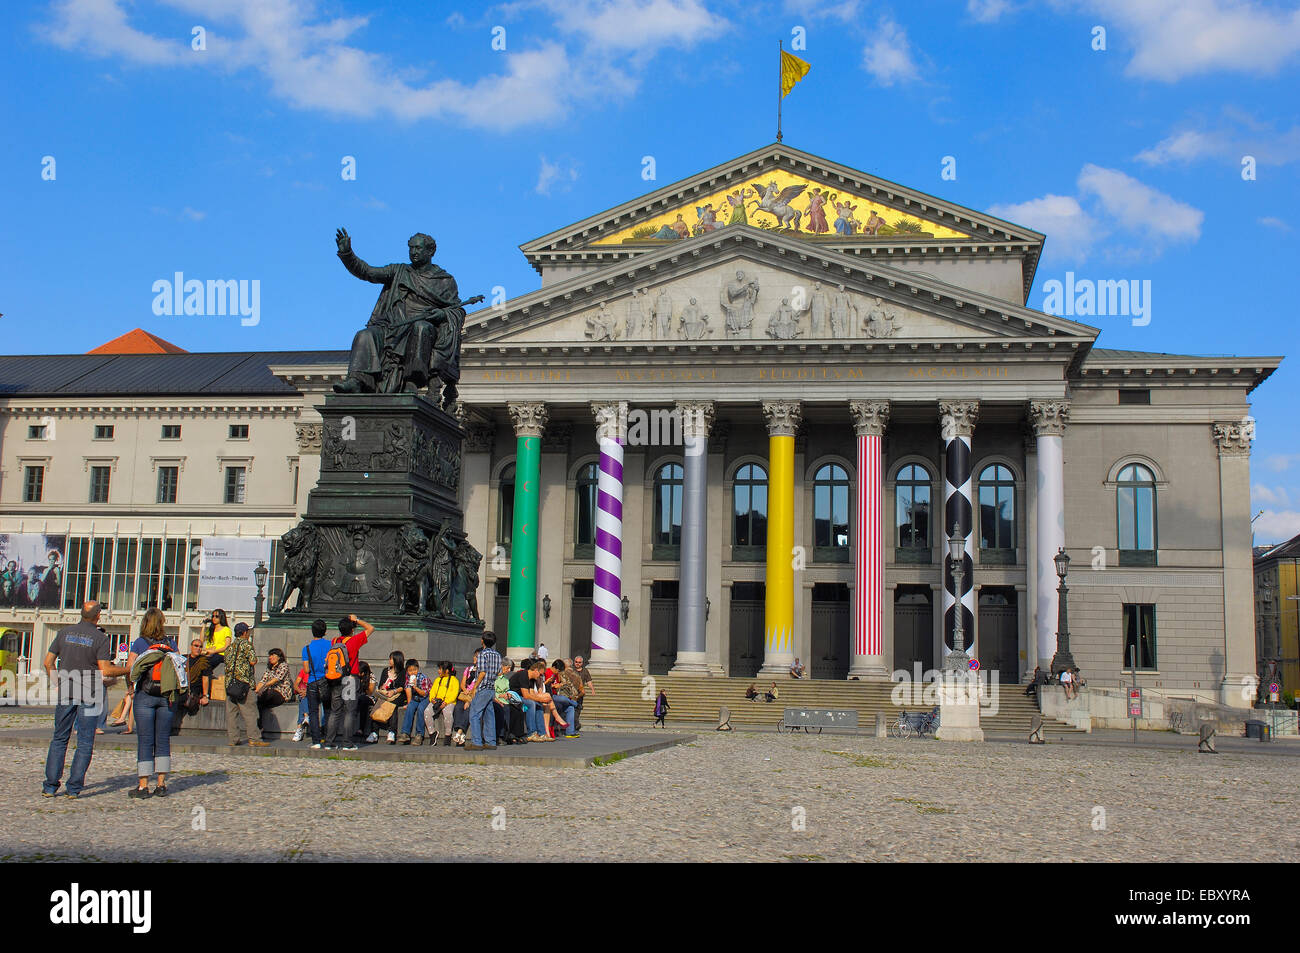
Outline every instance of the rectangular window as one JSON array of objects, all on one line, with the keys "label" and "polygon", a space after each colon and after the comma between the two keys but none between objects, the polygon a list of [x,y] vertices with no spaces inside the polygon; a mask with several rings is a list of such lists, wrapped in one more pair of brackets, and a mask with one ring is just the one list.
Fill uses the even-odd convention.
[{"label": "rectangular window", "polygon": [[111,475],[111,466],[92,466],[91,471],[91,479],[89,503],[109,503],[109,495]]},{"label": "rectangular window", "polygon": [[1138,670],[1157,670],[1157,658],[1155,616],[1155,606],[1151,604],[1123,604],[1124,645],[1122,667],[1126,670],[1130,668],[1133,652],[1136,651],[1136,661]]},{"label": "rectangular window", "polygon": [[231,466],[226,468],[225,503],[244,503],[246,486],[246,468]]},{"label": "rectangular window", "polygon": [[229,439],[248,439],[249,435],[249,424],[231,424],[229,427]]},{"label": "rectangular window", "polygon": [[139,557],[139,539],[116,539],[115,558],[112,565],[111,580],[112,593],[109,609],[120,611],[129,611],[136,607],[136,582],[137,564]]},{"label": "rectangular window", "polygon": [[163,424],[161,430],[161,439],[166,440],[179,440],[181,437],[181,425],[177,424]]},{"label": "rectangular window", "polygon": [[24,479],[23,502],[38,503],[42,501],[43,495],[43,466],[27,466],[24,472]]},{"label": "rectangular window", "polygon": [[94,439],[99,440],[111,440],[114,436],[114,425],[95,425],[94,430]]},{"label": "rectangular window", "polygon": [[158,483],[157,502],[163,504],[173,504],[177,502],[178,481],[179,467],[175,466],[160,466],[158,470]]},{"label": "rectangular window", "polygon": [[67,544],[67,550],[65,562],[64,597],[64,608],[79,608],[82,602],[87,580],[88,560],[91,541],[88,537],[69,537]]},{"label": "rectangular window", "polygon": [[28,430],[28,440],[46,440],[48,429],[46,425],[29,425]]},{"label": "rectangular window", "polygon": [[1121,405],[1150,405],[1150,389],[1120,389],[1118,392],[1118,403]]}]

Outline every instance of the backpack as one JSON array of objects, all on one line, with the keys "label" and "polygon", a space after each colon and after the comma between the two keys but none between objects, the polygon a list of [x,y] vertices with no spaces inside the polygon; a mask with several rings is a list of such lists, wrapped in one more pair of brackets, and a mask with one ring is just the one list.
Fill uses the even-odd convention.
[{"label": "backpack", "polygon": [[150,645],[147,651],[160,650],[164,653],[152,667],[146,675],[142,675],[136,689],[154,697],[161,697],[161,687],[163,664],[171,664],[168,654],[172,651],[170,645],[163,643]]},{"label": "backpack", "polygon": [[340,680],[344,677],[352,674],[350,668],[350,658],[344,641],[334,642],[326,655],[325,662],[325,679],[332,682]]}]

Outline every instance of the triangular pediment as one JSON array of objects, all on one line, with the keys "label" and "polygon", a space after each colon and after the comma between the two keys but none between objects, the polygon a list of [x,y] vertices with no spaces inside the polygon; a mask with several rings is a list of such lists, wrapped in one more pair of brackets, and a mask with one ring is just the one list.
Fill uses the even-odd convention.
[{"label": "triangular pediment", "polygon": [[695,236],[626,261],[616,262],[468,316],[464,336],[468,344],[646,346],[711,343],[764,345],[803,342],[837,343],[990,341],[1040,337],[1092,341],[1096,329],[944,283],[936,279],[805,242],[791,235],[738,224],[725,231]]},{"label": "triangular pediment", "polygon": [[703,235],[716,234],[743,225],[792,237],[811,245],[870,254],[885,250],[921,254],[938,246],[1013,245],[1025,261],[1026,287],[1036,266],[1044,235],[1025,228],[778,143],[755,151],[528,242],[520,248],[538,269],[562,254],[570,256],[587,251],[582,260],[604,261],[614,254],[624,258]]}]

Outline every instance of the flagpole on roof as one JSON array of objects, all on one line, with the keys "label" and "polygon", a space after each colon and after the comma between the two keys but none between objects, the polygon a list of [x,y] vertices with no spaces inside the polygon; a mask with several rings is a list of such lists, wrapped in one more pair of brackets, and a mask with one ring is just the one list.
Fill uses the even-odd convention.
[{"label": "flagpole on roof", "polygon": [[779,39],[778,74],[778,125],[776,138],[778,143],[782,141],[781,118],[781,108],[782,92],[780,76],[781,76],[783,45],[783,41]]}]

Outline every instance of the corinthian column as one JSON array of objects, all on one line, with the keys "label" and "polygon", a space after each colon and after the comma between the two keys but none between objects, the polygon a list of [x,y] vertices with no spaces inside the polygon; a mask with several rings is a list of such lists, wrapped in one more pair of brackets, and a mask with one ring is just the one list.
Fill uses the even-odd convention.
[{"label": "corinthian column", "polygon": [[1048,666],[1057,652],[1058,596],[1054,558],[1065,543],[1063,497],[1063,434],[1069,418],[1069,400],[1031,401],[1029,405],[1029,421],[1036,439],[1036,531],[1034,561],[1035,569],[1036,608],[1034,624],[1038,665]]},{"label": "corinthian column", "polygon": [[[945,505],[945,534],[942,544],[944,573],[943,620],[944,655],[953,650],[955,625],[958,611],[962,612],[964,650],[972,657],[976,656],[974,641],[973,541],[971,532],[973,521],[971,458],[971,440],[979,409],[978,401],[940,401],[941,435],[945,445],[944,501]],[[964,540],[962,590],[959,594],[948,553],[948,539],[955,535]],[[943,668],[945,661],[939,660],[938,667]]]},{"label": "corinthian column", "polygon": [[802,407],[798,401],[772,401],[761,404],[769,435],[769,456],[765,627],[765,660],[760,675],[785,675],[793,662],[794,608],[793,548],[794,544],[794,451],[795,435],[802,418]]},{"label": "corinthian column", "polygon": [[849,405],[857,437],[857,486],[853,541],[854,571],[852,657],[849,676],[882,676],[887,675],[883,655],[884,598],[883,511],[882,501],[883,485],[882,439],[890,413],[890,402],[883,401],[851,401]]},{"label": "corinthian column", "polygon": [[508,403],[507,407],[517,436],[515,495],[510,559],[511,573],[507,635],[507,648],[531,650],[536,646],[536,624],[539,500],[541,440],[548,418],[546,404],[539,402]]},{"label": "corinthian column", "polygon": [[716,411],[711,401],[679,401],[674,410],[681,418],[684,443],[683,499],[677,657],[670,674],[707,674],[705,626],[707,535],[707,494],[708,436]]},{"label": "corinthian column", "polygon": [[595,670],[618,668],[621,631],[623,516],[623,448],[626,438],[628,406],[625,401],[591,403],[591,410],[595,419],[600,454],[595,523],[595,543],[591,640],[592,648],[590,663]]}]

